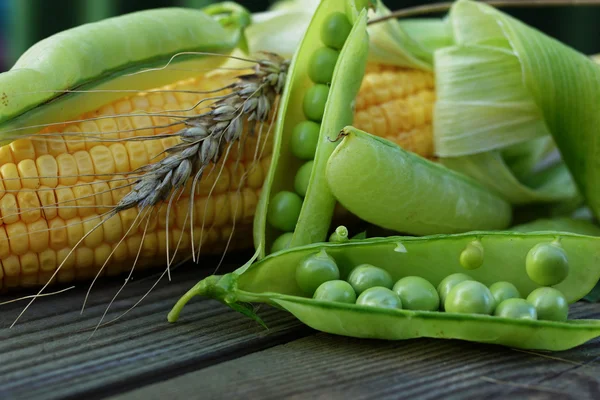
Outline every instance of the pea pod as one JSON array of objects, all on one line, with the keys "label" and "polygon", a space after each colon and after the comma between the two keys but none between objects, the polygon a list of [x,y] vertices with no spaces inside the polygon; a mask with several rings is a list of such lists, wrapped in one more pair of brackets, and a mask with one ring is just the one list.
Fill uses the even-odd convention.
[{"label": "pea pod", "polygon": [[168,316],[171,322],[176,320],[184,304],[196,295],[212,297],[253,318],[259,319],[245,303],[264,302],[285,309],[309,326],[325,332],[355,337],[395,340],[423,337],[460,339],[530,349],[563,350],[576,346],[600,335],[600,320],[575,320],[559,322],[513,319],[495,316],[407,310],[395,310],[316,300],[304,297],[294,278],[294,271],[297,265],[308,256],[324,251],[336,261],[342,279],[346,279],[352,267],[369,262],[385,270],[396,280],[406,276],[420,276],[436,286],[448,275],[464,271],[460,263],[460,255],[464,248],[477,240],[485,250],[482,267],[468,272],[473,278],[487,286],[499,281],[511,282],[524,297],[539,287],[526,276],[525,259],[530,249],[540,242],[559,241],[569,257],[570,269],[569,276],[556,287],[571,304],[583,297],[600,278],[600,238],[566,233],[530,233],[474,232],[471,233],[422,237],[388,237],[338,243],[322,243],[293,248],[267,257],[252,265],[223,276],[212,276],[200,282],[179,301]]},{"label": "pea pod", "polygon": [[[153,88],[196,75],[199,69],[211,69],[226,61],[226,57],[199,56],[197,52],[228,54],[239,45],[242,38],[242,30],[249,22],[249,12],[234,3],[224,3],[205,12],[190,9],[168,8],[144,11],[107,19],[96,23],[87,24],[65,31],[39,42],[22,55],[11,70],[0,75],[0,132],[4,132],[2,140],[7,140],[17,129],[19,134],[33,133],[34,128],[25,129],[41,123],[47,123],[50,116],[55,121],[64,121],[94,109],[123,95],[121,90],[134,88],[140,90]],[[157,69],[149,72],[134,74],[142,69],[165,66],[175,54],[196,52],[196,54],[183,54],[173,59],[178,68]],[[98,90],[93,97],[81,91]]]},{"label": "pea pod", "polygon": [[[337,144],[331,141],[343,127],[353,121],[352,103],[359,89],[366,66],[368,51],[368,36],[366,28],[366,2],[350,0],[326,0],[321,2],[290,65],[285,91],[280,102],[276,126],[272,159],[268,175],[264,183],[254,222],[254,240],[258,255],[262,257],[281,231],[270,225],[267,215],[274,199],[280,191],[294,191],[294,182],[288,178],[297,172],[304,161],[294,156],[291,146],[294,129],[308,119],[320,124],[318,141],[307,188],[300,193],[305,196],[290,245],[291,247],[326,240],[336,201],[329,190],[324,174],[327,159]],[[334,45],[342,44],[328,90],[326,85],[311,81],[309,72],[313,56],[328,43]],[[329,32],[323,28],[332,16],[344,16],[352,27],[345,41],[331,40],[327,35],[342,31],[336,29]]]},{"label": "pea pod", "polygon": [[[508,226],[511,216],[511,208],[507,202],[474,180],[413,154],[386,140],[370,135],[351,126],[343,129],[344,138],[328,160],[326,174],[328,184],[335,198],[352,213],[373,224],[400,232],[421,235],[441,233],[453,233],[484,229],[502,229]],[[377,207],[373,203],[373,199],[377,199]]]}]

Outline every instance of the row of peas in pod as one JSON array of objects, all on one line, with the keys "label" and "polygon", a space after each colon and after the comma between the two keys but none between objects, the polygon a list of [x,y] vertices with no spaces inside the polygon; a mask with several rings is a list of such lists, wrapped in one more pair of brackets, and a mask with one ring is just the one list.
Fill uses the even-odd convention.
[{"label": "row of peas in pod", "polygon": [[275,252],[288,247],[301,211],[303,199],[307,191],[313,166],[320,133],[320,124],[323,118],[324,112],[335,67],[341,50],[352,28],[351,24],[347,16],[339,11],[328,16],[321,28],[320,37],[324,46],[316,50],[311,57],[308,69],[308,75],[314,85],[307,90],[303,99],[303,112],[306,119],[295,126],[292,132],[291,141],[291,151],[293,155],[304,162],[296,172],[294,180],[294,191],[280,191],[270,201],[267,217],[268,223],[273,227],[284,232],[272,244],[271,252]]},{"label": "row of peas in pod", "polygon": [[305,294],[317,300],[356,304],[364,306],[421,311],[443,311],[455,313],[493,315],[506,318],[557,321],[566,321],[568,316],[568,304],[564,295],[559,291],[551,287],[541,287],[534,290],[524,299],[514,285],[509,282],[496,282],[488,287],[464,273],[451,274],[442,280],[436,288],[430,281],[418,276],[406,276],[394,282],[392,276],[384,269],[368,264],[362,264],[353,268],[345,280],[340,280],[340,271],[334,259],[324,250],[307,257],[296,267],[296,283]]}]

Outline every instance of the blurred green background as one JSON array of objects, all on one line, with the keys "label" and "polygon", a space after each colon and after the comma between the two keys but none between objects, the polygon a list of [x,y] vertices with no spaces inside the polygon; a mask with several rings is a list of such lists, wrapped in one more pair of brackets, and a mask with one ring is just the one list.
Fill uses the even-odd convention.
[{"label": "blurred green background", "polygon": [[[216,1],[208,0],[0,0],[0,70],[8,69],[27,48],[36,42],[54,33],[83,23],[95,21],[112,16],[143,9],[172,6],[195,7],[202,7]],[[600,53],[600,26],[597,22],[600,18],[600,7],[587,6],[567,7],[508,9],[509,13],[587,54]],[[394,9],[434,2],[434,0],[385,0],[387,7]],[[276,0],[237,1],[252,11],[261,11],[266,9]]]}]

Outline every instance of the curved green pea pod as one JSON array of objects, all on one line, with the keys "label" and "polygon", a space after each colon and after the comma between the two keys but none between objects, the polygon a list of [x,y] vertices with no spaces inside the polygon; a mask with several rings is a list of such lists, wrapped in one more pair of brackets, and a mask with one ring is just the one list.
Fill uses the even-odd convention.
[{"label": "curved green pea pod", "polygon": [[290,143],[294,127],[306,119],[303,113],[304,94],[312,85],[308,73],[308,66],[313,53],[323,45],[320,37],[322,24],[328,16],[335,12],[345,13],[350,22],[354,22],[353,27],[341,50],[335,67],[321,124],[320,133],[309,184],[290,247],[326,240],[336,202],[328,187],[324,173],[328,157],[337,145],[333,141],[340,130],[353,120],[352,103],[359,90],[366,66],[368,51],[368,36],[366,28],[367,16],[363,7],[368,5],[368,1],[340,0],[326,0],[321,2],[290,65],[285,90],[281,98],[274,135],[274,144],[271,164],[262,189],[254,220],[254,241],[259,257],[263,256],[279,233],[267,224],[267,212],[270,199],[281,190],[293,190],[293,183],[289,178],[290,171],[296,171],[303,162],[292,155]]},{"label": "curved green pea pod", "polygon": [[[9,136],[32,133],[36,124],[47,123],[50,118],[54,121],[66,121],[122,96],[122,89],[144,90],[196,75],[198,70],[212,69],[227,61],[227,57],[201,56],[197,52],[207,52],[227,55],[239,45],[243,38],[242,30],[250,21],[248,12],[234,3],[222,3],[217,7],[207,8],[205,12],[191,9],[169,8],[142,11],[87,24],[61,32],[37,43],[22,55],[10,71],[0,74],[0,136],[3,141],[10,140]],[[177,64],[177,68],[162,68],[172,60],[171,65]],[[97,90],[93,96],[81,91]],[[142,73],[135,73],[150,68],[157,69]],[[175,57],[179,53],[188,53]]]},{"label": "curved green pea pod", "polygon": [[404,150],[395,144],[352,127],[346,127],[343,131],[344,137],[329,159],[326,171],[327,181],[334,196],[349,211],[366,221],[382,227],[400,232],[420,235],[464,232],[474,230],[490,230],[507,228],[511,218],[511,207],[507,202],[472,179]]},{"label": "curved green pea pod", "polygon": [[461,252],[470,243],[477,239],[486,251],[482,267],[468,272],[473,278],[487,286],[498,281],[507,281],[515,285],[525,297],[539,287],[529,279],[525,270],[525,259],[529,250],[538,243],[558,239],[570,258],[570,275],[556,287],[572,303],[584,296],[600,278],[600,238],[566,233],[530,233],[474,232],[472,233],[423,237],[388,237],[338,243],[321,243],[290,249],[267,257],[252,265],[246,265],[234,272],[220,277],[212,276],[200,282],[179,301],[169,315],[169,321],[174,322],[187,301],[196,295],[212,297],[261,322],[247,302],[263,302],[285,309],[309,326],[322,331],[346,336],[394,340],[424,337],[458,339],[530,349],[563,350],[576,346],[600,335],[600,320],[576,320],[561,322],[518,320],[491,316],[422,311],[380,309],[347,304],[318,301],[304,297],[294,278],[294,269],[306,256],[324,250],[335,259],[343,278],[354,266],[364,263],[371,263],[388,271],[394,280],[407,276],[421,276],[436,286],[447,275],[464,271],[459,260]]}]

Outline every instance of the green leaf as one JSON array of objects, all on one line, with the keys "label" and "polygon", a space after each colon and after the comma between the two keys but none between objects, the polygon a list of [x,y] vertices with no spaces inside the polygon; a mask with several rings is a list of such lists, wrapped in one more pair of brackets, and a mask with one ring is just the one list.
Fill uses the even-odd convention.
[{"label": "green leaf", "polygon": [[238,312],[253,320],[262,326],[266,329],[268,329],[267,325],[264,322],[259,316],[255,313],[254,308],[251,304],[245,303],[226,303],[229,307]]}]

